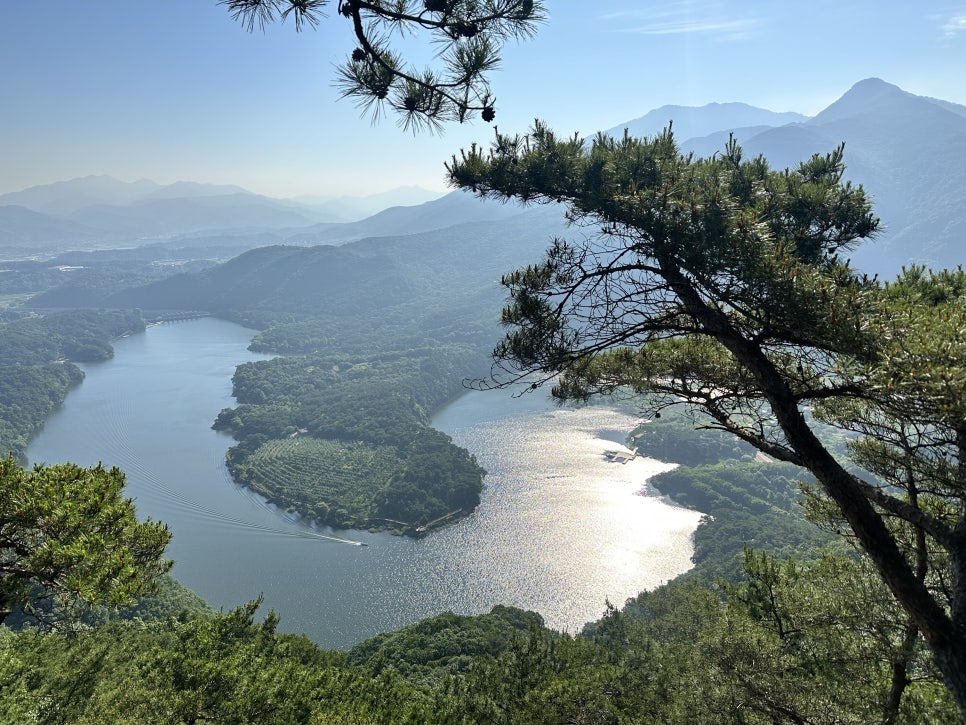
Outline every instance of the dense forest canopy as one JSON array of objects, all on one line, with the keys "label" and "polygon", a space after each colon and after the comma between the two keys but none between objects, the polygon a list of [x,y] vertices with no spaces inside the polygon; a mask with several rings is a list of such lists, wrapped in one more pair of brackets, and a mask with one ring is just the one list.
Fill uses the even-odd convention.
[{"label": "dense forest canopy", "polygon": [[229,450],[228,463],[235,480],[320,523],[339,527],[384,528],[411,533],[446,514],[465,516],[478,505],[483,473],[472,456],[452,443],[448,436],[429,427],[430,414],[459,391],[464,372],[480,364],[480,349],[466,345],[438,345],[431,348],[386,351],[378,354],[335,354],[280,357],[239,366],[233,378],[233,391],[240,405],[221,411],[213,427],[232,433],[240,442]]},{"label": "dense forest canopy", "polygon": [[74,722],[118,722],[134,717],[140,722],[187,723],[201,720],[258,723],[330,722],[353,723],[631,723],[895,723],[956,722],[957,712],[923,648],[908,648],[898,617],[876,576],[852,558],[828,557],[806,566],[749,553],[745,561],[746,580],[721,592],[680,581],[638,596],[621,611],[611,609],[580,636],[546,630],[538,615],[500,606],[476,618],[444,614],[365,642],[347,652],[322,651],[302,636],[279,634],[272,613],[256,622],[257,602],[210,617],[168,615],[159,619],[118,621],[67,637],[27,632],[15,636],[0,629],[0,716],[9,721]]},{"label": "dense forest canopy", "polygon": [[[160,523],[138,522],[132,501],[123,497],[124,475],[118,468],[106,469],[100,466],[86,469],[67,463],[24,470],[10,458],[0,460],[0,588],[0,624],[17,607],[43,624],[76,618],[71,609],[99,603],[111,605],[131,604],[139,597],[155,591],[158,577],[171,567],[172,561],[161,558],[171,536],[166,526]],[[46,600],[55,602],[56,608],[37,606]]]}]

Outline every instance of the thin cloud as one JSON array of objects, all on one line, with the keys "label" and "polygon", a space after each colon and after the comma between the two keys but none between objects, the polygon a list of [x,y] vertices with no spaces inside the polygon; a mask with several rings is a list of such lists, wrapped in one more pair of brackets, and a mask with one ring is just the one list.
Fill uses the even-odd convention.
[{"label": "thin cloud", "polygon": [[662,5],[643,10],[616,12],[603,15],[602,19],[610,21],[621,21],[621,32],[655,36],[662,35],[693,34],[697,33],[716,36],[719,40],[736,40],[751,37],[763,24],[760,18],[752,17],[734,17],[723,9],[721,3],[697,3],[685,1]]},{"label": "thin cloud", "polygon": [[950,40],[954,38],[959,34],[966,31],[966,13],[949,18],[942,26],[943,38]]},{"label": "thin cloud", "polygon": [[760,22],[754,19],[719,20],[704,18],[695,18],[663,23],[655,23],[626,29],[626,32],[648,35],[667,35],[687,33],[706,33],[731,37],[743,36],[747,37],[756,28],[760,26]]}]

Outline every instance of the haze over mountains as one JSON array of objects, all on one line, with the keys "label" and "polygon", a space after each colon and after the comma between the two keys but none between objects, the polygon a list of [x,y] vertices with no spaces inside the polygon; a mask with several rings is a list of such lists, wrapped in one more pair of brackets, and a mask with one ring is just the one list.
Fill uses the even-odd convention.
[{"label": "haze over mountains", "polygon": [[[681,148],[705,156],[721,150],[732,132],[748,156],[764,154],[774,168],[793,166],[815,153],[828,153],[844,141],[848,180],[864,184],[884,225],[879,240],[864,246],[854,256],[857,266],[871,273],[891,275],[903,264],[919,262],[935,267],[954,266],[964,261],[961,245],[966,227],[966,106],[914,95],[876,78],[857,83],[837,101],[812,118],[789,113],[776,113],[738,103],[718,103],[696,108],[665,106],[607,131],[614,134],[654,135],[671,122]],[[370,208],[404,198],[410,205],[388,208],[361,220],[340,223],[333,218],[336,203],[352,214],[353,202],[347,199],[319,206],[318,200],[281,200],[264,197],[234,186],[216,186],[184,182],[163,186],[144,180],[128,184],[108,177],[86,177],[0,196],[0,254],[9,257],[80,248],[132,247],[149,243],[169,246],[222,248],[233,253],[270,244],[299,245],[342,244],[370,237],[418,234],[462,224],[463,233],[471,234],[472,223],[505,220],[530,212],[511,205],[484,204],[460,192],[417,204],[421,191],[408,189],[395,196],[368,199]]]},{"label": "haze over mountains", "polygon": [[[966,106],[911,94],[880,79],[872,78],[857,82],[846,94],[814,117],[783,122],[789,114],[775,114],[739,104],[712,104],[698,108],[663,107],[607,132],[619,135],[625,126],[636,135],[656,135],[672,120],[674,133],[683,149],[704,157],[722,149],[732,132],[748,157],[763,154],[774,168],[794,167],[814,153],[826,153],[845,143],[846,178],[862,185],[873,199],[875,213],[881,218],[883,231],[877,241],[863,245],[853,256],[856,266],[868,272],[891,275],[904,264],[916,262],[935,267],[950,267],[966,262],[963,246],[966,229]],[[730,124],[719,123],[725,117]]]},{"label": "haze over mountains", "polygon": [[605,131],[608,135],[621,136],[625,128],[632,137],[653,136],[660,133],[671,123],[674,133],[679,140],[704,137],[724,130],[740,132],[743,137],[754,130],[759,131],[777,126],[808,121],[808,116],[791,112],[775,112],[736,102],[726,103],[713,103],[698,107],[667,105],[651,111],[641,117],[621,124]]},{"label": "haze over mountains", "polygon": [[[748,154],[763,154],[775,167],[791,166],[811,153],[828,151],[845,142],[846,178],[862,184],[872,197],[875,211],[882,220],[883,232],[878,241],[863,246],[852,256],[857,266],[871,272],[890,274],[900,266],[914,261],[933,267],[953,267],[966,261],[963,250],[966,226],[966,107],[915,95],[875,78],[860,82],[836,102],[805,123],[780,126],[739,140]],[[709,153],[714,139],[702,146],[696,142],[691,146],[698,153]]]},{"label": "haze over mountains", "polygon": [[419,204],[438,198],[439,194],[412,186],[364,198],[281,200],[258,195],[237,186],[204,184],[184,181],[162,186],[148,180],[125,182],[106,176],[89,176],[0,195],[0,249],[16,253],[32,253],[58,251],[79,246],[105,248],[155,242],[182,236],[223,236],[305,228],[320,223],[345,223],[365,218],[387,207]]},{"label": "haze over mountains", "polygon": [[[203,311],[230,318],[243,319],[258,326],[283,317],[293,321],[325,315],[350,321],[365,318],[367,327],[388,325],[387,334],[399,335],[402,328],[432,330],[436,336],[456,337],[486,318],[488,333],[495,337],[499,331],[494,323],[504,295],[498,279],[506,272],[541,257],[552,237],[568,231],[559,208],[541,207],[523,212],[512,206],[496,205],[494,213],[508,217],[449,225],[416,233],[374,236],[340,245],[273,245],[252,249],[204,271],[178,274],[156,282],[111,293],[111,289],[93,290],[80,278],[32,298],[28,304],[37,308],[100,307],[157,311],[186,310]],[[473,198],[461,194],[452,198],[462,203]]]}]

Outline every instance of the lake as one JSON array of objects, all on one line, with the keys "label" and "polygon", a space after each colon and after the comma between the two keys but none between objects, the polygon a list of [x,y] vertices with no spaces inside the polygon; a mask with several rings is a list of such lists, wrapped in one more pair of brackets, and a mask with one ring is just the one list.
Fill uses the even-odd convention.
[{"label": "lake", "polygon": [[124,470],[140,516],[166,521],[175,535],[167,553],[175,560],[174,575],[217,608],[228,609],[260,596],[281,616],[280,630],[304,633],[324,647],[345,648],[368,637],[446,611],[477,615],[500,603],[540,611],[549,626],[573,632],[604,611],[606,599],[617,604],[690,568],[691,538],[701,514],[674,506],[646,492],[648,478],[669,465],[641,457],[624,464],[606,462],[603,452],[617,449],[634,423],[633,416],[605,408],[560,409],[541,393],[515,398],[505,391],[469,392],[437,413],[433,424],[475,454],[487,471],[481,505],[468,519],[418,540],[377,533],[309,528],[230,480],[223,461],[232,438],[209,428],[220,409],[232,406],[231,376],[237,363],[264,358],[245,349],[254,331],[220,320],[210,318],[157,326],[116,342],[113,360],[84,366],[86,380],[72,392],[28,448],[29,461],[116,465]]}]

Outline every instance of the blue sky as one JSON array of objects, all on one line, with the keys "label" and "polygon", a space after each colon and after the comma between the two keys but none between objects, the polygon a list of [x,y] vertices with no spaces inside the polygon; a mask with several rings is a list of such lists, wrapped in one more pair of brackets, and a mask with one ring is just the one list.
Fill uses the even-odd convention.
[{"label": "blue sky", "polygon": [[[297,34],[290,23],[249,34],[214,0],[46,0],[42,2],[5,2],[0,13],[0,193],[90,174],[108,174],[127,181],[148,178],[163,184],[179,180],[236,184],[270,196],[370,194],[409,184],[443,191],[443,161],[474,141],[488,144],[493,131],[483,122],[451,127],[441,136],[411,134],[386,117],[375,127],[333,88],[334,66],[353,49],[347,22],[335,13],[335,1],[320,28]],[[548,0],[550,18],[535,39],[506,47],[502,69],[492,77],[500,130],[523,131],[538,117],[562,133],[588,134],[623,123],[662,105],[739,101],[774,110],[815,114],[865,77],[876,76],[914,93],[966,104],[966,2],[891,0],[812,0],[808,2],[705,0],[634,2],[630,0]]]}]

